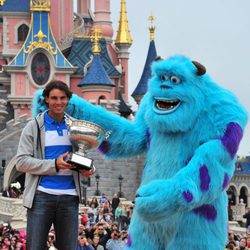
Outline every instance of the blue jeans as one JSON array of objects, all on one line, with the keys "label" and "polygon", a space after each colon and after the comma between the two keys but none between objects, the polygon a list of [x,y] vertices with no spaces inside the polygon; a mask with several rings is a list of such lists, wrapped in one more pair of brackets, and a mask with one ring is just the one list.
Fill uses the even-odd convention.
[{"label": "blue jeans", "polygon": [[32,208],[27,210],[27,250],[43,250],[45,249],[48,237],[48,233],[53,223],[55,229],[56,235],[56,248],[59,250],[75,250],[77,246],[78,232],[78,222],[79,200],[78,196],[66,195],[53,195],[45,193],[37,190],[34,199]]}]

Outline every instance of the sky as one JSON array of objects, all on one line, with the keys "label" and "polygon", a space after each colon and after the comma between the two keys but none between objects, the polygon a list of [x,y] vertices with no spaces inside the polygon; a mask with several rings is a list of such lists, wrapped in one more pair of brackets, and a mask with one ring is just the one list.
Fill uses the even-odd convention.
[{"label": "sky", "polygon": [[[127,15],[131,34],[133,39],[133,43],[130,49],[129,72],[129,95],[131,95],[139,81],[142,73],[146,58],[149,45],[149,32],[148,28],[150,24],[148,18],[151,14],[156,18],[154,25],[156,26],[155,35],[155,41],[157,54],[164,58],[177,54],[185,55],[192,59],[200,62],[206,67],[207,71],[218,84],[232,91],[250,114],[250,8],[250,0],[244,0],[163,0],[127,0]],[[111,19],[114,29],[114,38],[115,38],[118,25],[120,10],[120,0],[110,0],[111,10]],[[245,133],[238,152],[240,156],[250,155],[250,123],[248,123]],[[131,97],[129,100],[134,110],[136,105]]]}]

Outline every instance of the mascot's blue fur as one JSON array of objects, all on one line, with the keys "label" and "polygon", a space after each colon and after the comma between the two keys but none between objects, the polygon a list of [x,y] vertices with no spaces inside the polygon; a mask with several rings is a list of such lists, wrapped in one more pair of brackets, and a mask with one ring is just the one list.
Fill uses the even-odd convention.
[{"label": "mascot's blue fur", "polygon": [[[247,114],[232,93],[216,85],[205,72],[205,68],[200,64],[181,56],[177,56],[164,60],[158,60],[152,65],[153,76],[149,82],[148,91],[142,101],[134,122],[130,122],[99,107],[93,106],[84,100],[74,95],[68,106],[68,113],[76,118],[85,119],[97,123],[106,129],[113,131],[108,141],[102,143],[99,149],[108,157],[113,158],[134,156],[146,152],[146,161],[141,184],[136,195],[134,212],[129,230],[129,240],[126,249],[135,250],[184,250],[188,249],[197,250],[223,250],[225,245],[227,236],[227,197],[225,189],[234,172],[234,162],[236,154],[247,120]],[[40,90],[35,97],[34,108],[35,114],[45,109]]]}]

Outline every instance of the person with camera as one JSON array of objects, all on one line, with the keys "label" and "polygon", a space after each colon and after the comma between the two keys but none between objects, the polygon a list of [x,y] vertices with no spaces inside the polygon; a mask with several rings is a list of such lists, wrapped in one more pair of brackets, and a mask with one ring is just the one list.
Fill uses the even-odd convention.
[{"label": "person with camera", "polygon": [[120,231],[118,229],[114,229],[111,234],[111,239],[108,240],[106,245],[106,249],[109,250],[124,250],[125,248],[125,244],[123,240],[121,238]]},{"label": "person with camera", "polygon": [[89,243],[85,235],[83,234],[81,235],[79,235],[78,240],[78,245],[76,249],[77,250],[94,250],[93,246],[90,244]]}]

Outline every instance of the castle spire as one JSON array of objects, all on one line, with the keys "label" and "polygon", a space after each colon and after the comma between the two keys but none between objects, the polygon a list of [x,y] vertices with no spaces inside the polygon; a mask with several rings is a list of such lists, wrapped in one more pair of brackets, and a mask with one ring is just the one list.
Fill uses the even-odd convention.
[{"label": "castle spire", "polygon": [[115,41],[116,44],[132,44],[132,37],[131,37],[129,28],[128,23],[126,7],[126,0],[121,0],[121,9],[120,14],[119,27],[117,33],[117,35]]},{"label": "castle spire", "polygon": [[35,11],[45,11],[50,12],[50,0],[31,0],[30,3],[30,10],[34,12]]},{"label": "castle spire", "polygon": [[101,51],[100,45],[99,42],[102,37],[102,33],[101,29],[100,29],[96,27],[95,27],[90,36],[90,38],[92,42],[92,52],[95,54],[99,55]]},{"label": "castle spire", "polygon": [[155,17],[151,15],[148,19],[150,20],[150,25],[149,29],[150,33],[150,41],[153,41],[155,38],[155,33],[154,35],[155,29],[155,25],[154,27],[153,23],[155,19]]},{"label": "castle spire", "polygon": [[150,42],[147,56],[143,71],[139,82],[132,94],[131,96],[132,96],[138,105],[139,105],[142,98],[145,94],[147,91],[147,87],[148,81],[151,77],[152,72],[151,71],[151,65],[155,58],[156,58],[157,54],[154,39],[154,35],[155,27],[153,24],[154,19],[155,21],[155,17],[151,15],[148,19],[150,20],[151,24],[149,28],[150,34]]}]

